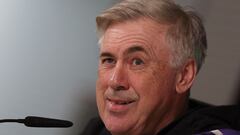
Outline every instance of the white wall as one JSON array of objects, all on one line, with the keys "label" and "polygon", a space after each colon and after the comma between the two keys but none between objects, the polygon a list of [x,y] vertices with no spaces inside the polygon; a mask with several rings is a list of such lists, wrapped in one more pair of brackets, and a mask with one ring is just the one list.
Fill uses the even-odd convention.
[{"label": "white wall", "polygon": [[95,99],[95,84],[98,52],[95,25],[95,16],[101,11],[113,3],[111,0],[21,0],[0,0],[0,94],[0,119],[7,118],[23,118],[28,115],[35,115],[63,119],[67,119],[73,121],[75,125],[71,128],[65,129],[49,129],[29,128],[19,124],[0,124],[0,135],[78,135],[89,118],[96,114]]}]

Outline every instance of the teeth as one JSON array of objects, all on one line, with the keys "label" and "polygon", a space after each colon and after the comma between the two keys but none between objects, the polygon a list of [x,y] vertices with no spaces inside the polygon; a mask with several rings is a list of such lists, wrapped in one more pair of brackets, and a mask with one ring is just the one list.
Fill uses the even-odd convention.
[{"label": "teeth", "polygon": [[114,102],[117,104],[121,105],[125,105],[130,103],[132,102]]},{"label": "teeth", "polygon": [[115,104],[120,105],[126,105],[132,103],[134,101],[116,101],[109,99],[108,98],[109,101]]}]

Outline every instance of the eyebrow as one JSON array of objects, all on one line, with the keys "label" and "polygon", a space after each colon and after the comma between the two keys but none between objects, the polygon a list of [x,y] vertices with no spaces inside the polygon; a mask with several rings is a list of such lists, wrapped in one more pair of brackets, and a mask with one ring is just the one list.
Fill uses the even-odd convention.
[{"label": "eyebrow", "polygon": [[114,57],[111,53],[107,52],[104,52],[100,54],[100,57]]},{"label": "eyebrow", "polygon": [[[142,52],[147,53],[145,49],[143,47],[136,45],[134,46],[133,46],[127,49],[124,53],[124,55],[128,55],[136,52]],[[112,53],[108,52],[102,52],[100,55],[100,57],[114,57],[114,55]]]},{"label": "eyebrow", "polygon": [[126,52],[124,52],[125,55],[137,52],[142,52],[147,53],[145,49],[143,47],[136,45],[134,46],[133,46],[127,49]]}]

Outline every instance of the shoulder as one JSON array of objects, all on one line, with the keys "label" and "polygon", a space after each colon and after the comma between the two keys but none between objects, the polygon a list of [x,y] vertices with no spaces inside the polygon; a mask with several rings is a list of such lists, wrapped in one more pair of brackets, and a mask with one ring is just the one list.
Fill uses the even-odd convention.
[{"label": "shoulder", "polygon": [[203,132],[195,135],[240,135],[240,131],[232,129],[215,129],[217,130],[212,130],[207,132]]},{"label": "shoulder", "polygon": [[[178,119],[172,123],[160,132],[161,135],[171,135],[180,134],[189,135],[196,134],[203,135],[204,133],[208,133],[208,132],[214,135],[212,132],[223,131],[225,131],[221,133],[228,132],[232,132],[236,133],[230,135],[236,135],[237,132],[240,135],[239,133],[240,127],[240,107],[235,105],[236,106],[233,105],[229,106],[207,106],[199,108],[195,108],[191,110],[182,117]],[[221,135],[225,135],[226,134],[221,134]]]},{"label": "shoulder", "polygon": [[203,134],[207,132],[214,134],[221,133],[221,135],[240,135],[240,106],[234,105],[230,105],[232,106],[224,106],[210,107],[202,109],[199,110],[190,115],[190,116],[187,118],[191,120],[193,124],[193,128],[195,129],[195,133],[199,133]]}]

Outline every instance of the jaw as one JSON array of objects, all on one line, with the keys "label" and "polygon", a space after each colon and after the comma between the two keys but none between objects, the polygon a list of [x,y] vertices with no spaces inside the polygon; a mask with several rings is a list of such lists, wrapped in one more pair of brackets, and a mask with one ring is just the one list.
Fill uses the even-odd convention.
[{"label": "jaw", "polygon": [[136,104],[135,102],[124,105],[115,104],[108,101],[105,102],[107,102],[103,113],[102,112],[101,117],[107,129],[114,135],[130,135],[128,132],[132,129],[137,122],[134,115],[135,113],[136,107],[135,109]]}]

